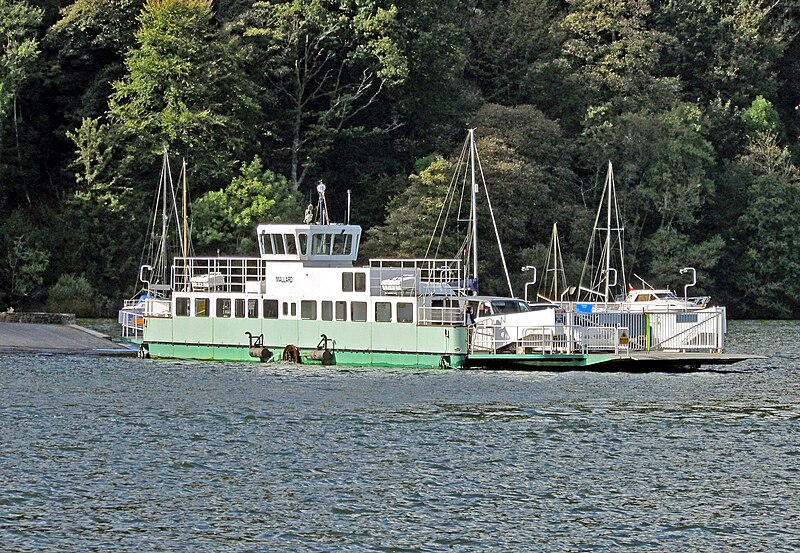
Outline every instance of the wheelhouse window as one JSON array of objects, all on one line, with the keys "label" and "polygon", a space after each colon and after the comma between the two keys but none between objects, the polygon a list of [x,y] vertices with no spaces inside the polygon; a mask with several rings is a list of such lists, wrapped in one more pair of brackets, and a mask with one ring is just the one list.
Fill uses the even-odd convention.
[{"label": "wheelhouse window", "polygon": [[300,251],[301,255],[306,255],[307,253],[308,237],[308,233],[300,233],[298,236]]},{"label": "wheelhouse window", "polygon": [[295,235],[287,233],[284,236],[286,248],[286,254],[297,255],[297,247]]},{"label": "wheelhouse window", "polygon": [[285,250],[283,238],[282,234],[274,234],[272,236],[275,248],[275,253],[279,255],[285,254]]},{"label": "wheelhouse window", "polygon": [[397,304],[397,321],[401,323],[413,323],[413,303],[408,303],[402,302]]},{"label": "wheelhouse window", "polygon": [[176,316],[180,316],[185,317],[190,315],[190,299],[187,297],[177,297],[176,300]]},{"label": "wheelhouse window", "polygon": [[332,236],[329,234],[312,234],[312,253],[315,255],[329,255],[331,247],[331,240]]},{"label": "wheelhouse window", "polygon": [[365,322],[367,319],[367,302],[351,302],[351,320],[355,322]]},{"label": "wheelhouse window", "polygon": [[278,319],[279,313],[278,300],[272,299],[263,299],[263,317],[266,319]]},{"label": "wheelhouse window", "polygon": [[227,318],[231,316],[231,300],[228,298],[218,298],[216,301],[216,316],[220,318]]},{"label": "wheelhouse window", "polygon": [[209,298],[195,298],[195,317],[209,317]]},{"label": "wheelhouse window", "polygon": [[301,303],[301,319],[308,320],[317,320],[317,302],[312,300],[302,300]]},{"label": "wheelhouse window", "polygon": [[391,322],[391,303],[387,302],[375,302],[375,322]]},{"label": "wheelhouse window", "polygon": [[333,235],[332,254],[335,255],[350,255],[352,248],[352,234],[339,234]]},{"label": "wheelhouse window", "polygon": [[273,250],[271,238],[268,233],[263,233],[260,235],[261,247],[263,254],[271,255],[274,253]]},{"label": "wheelhouse window", "polygon": [[321,317],[323,321],[329,321],[333,320],[333,301],[322,301],[321,313]]},{"label": "wheelhouse window", "polygon": [[245,298],[236,298],[235,301],[235,318],[244,318],[245,314]]},{"label": "wheelhouse window", "polygon": [[258,318],[258,299],[247,299],[247,318]]}]

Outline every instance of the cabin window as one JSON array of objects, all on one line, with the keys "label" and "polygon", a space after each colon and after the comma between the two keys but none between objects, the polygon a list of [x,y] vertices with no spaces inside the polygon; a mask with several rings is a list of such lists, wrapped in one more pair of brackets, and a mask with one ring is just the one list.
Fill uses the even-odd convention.
[{"label": "cabin window", "polygon": [[285,249],[283,240],[283,236],[280,234],[274,234],[273,237],[275,248],[275,253],[279,255],[285,255]]},{"label": "cabin window", "polygon": [[176,316],[190,316],[190,299],[186,297],[177,297],[176,300]]},{"label": "cabin window", "polygon": [[284,235],[286,247],[286,254],[297,255],[297,249],[295,236],[292,234],[286,234]]},{"label": "cabin window", "polygon": [[208,311],[209,307],[209,298],[195,298],[195,317],[208,317],[209,315]]},{"label": "cabin window", "polygon": [[353,292],[353,273],[349,272],[342,272],[342,292]]},{"label": "cabin window", "polygon": [[222,318],[226,318],[231,316],[231,300],[227,298],[218,298],[216,301],[216,316]]},{"label": "cabin window", "polygon": [[247,318],[258,318],[258,299],[247,299]]},{"label": "cabin window", "polygon": [[329,234],[312,234],[312,253],[315,255],[329,255],[331,247],[331,240],[332,236]]},{"label": "cabin window", "polygon": [[367,302],[351,302],[351,320],[355,322],[365,322],[367,319]]},{"label": "cabin window", "polygon": [[288,316],[289,312],[288,307],[288,302],[283,302],[282,307],[283,316]]},{"label": "cabin window", "polygon": [[244,318],[245,314],[245,298],[239,298],[235,300],[235,318]]},{"label": "cabin window", "polygon": [[375,302],[375,322],[391,322],[391,303],[387,302]]},{"label": "cabin window", "polygon": [[292,302],[290,305],[290,312],[292,317],[295,317],[297,314],[297,306],[295,302]]},{"label": "cabin window", "polygon": [[408,303],[402,302],[397,304],[397,321],[401,323],[413,323],[413,303]]},{"label": "cabin window", "polygon": [[347,301],[337,301],[335,305],[335,316],[337,321],[347,321]]},{"label": "cabin window", "polygon": [[317,302],[312,300],[302,300],[301,303],[301,318],[305,320],[317,320]]},{"label": "cabin window", "polygon": [[261,244],[263,253],[269,255],[273,254],[273,249],[271,240],[270,235],[266,233],[262,233],[260,236],[261,240]]},{"label": "cabin window", "polygon": [[301,255],[306,255],[307,253],[308,236],[307,233],[301,233],[298,235],[300,250]]},{"label": "cabin window", "polygon": [[322,320],[329,321],[333,320],[333,301],[322,301],[321,316]]},{"label": "cabin window", "polygon": [[350,251],[351,236],[344,234],[338,234],[333,236],[332,255],[349,255]]},{"label": "cabin window", "polygon": [[267,319],[277,319],[279,314],[278,301],[274,299],[263,299],[263,317]]},{"label": "cabin window", "polygon": [[357,272],[354,276],[355,286],[355,292],[362,292],[366,291],[366,273],[361,272]]},{"label": "cabin window", "polygon": [[638,302],[647,302],[652,301],[655,299],[652,295],[648,294],[641,294],[639,295],[638,295],[635,301]]}]

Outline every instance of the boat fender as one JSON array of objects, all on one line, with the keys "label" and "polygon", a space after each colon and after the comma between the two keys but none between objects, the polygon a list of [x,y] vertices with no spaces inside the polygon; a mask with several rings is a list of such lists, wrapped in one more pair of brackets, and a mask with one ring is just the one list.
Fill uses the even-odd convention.
[{"label": "boat fender", "polygon": [[302,362],[299,350],[296,345],[290,344],[284,348],[282,356],[282,360],[289,361],[300,364]]},{"label": "boat fender", "polygon": [[271,351],[267,348],[262,346],[249,347],[249,355],[262,361],[267,361],[272,359],[273,355]]},{"label": "boat fender", "polygon": [[311,359],[319,361],[324,365],[335,365],[335,355],[328,349],[319,349],[311,352],[309,356]]}]

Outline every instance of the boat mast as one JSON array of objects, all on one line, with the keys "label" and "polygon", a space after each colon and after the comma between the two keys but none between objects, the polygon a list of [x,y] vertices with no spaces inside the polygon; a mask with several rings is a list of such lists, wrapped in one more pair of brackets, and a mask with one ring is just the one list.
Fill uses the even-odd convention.
[{"label": "boat mast", "polygon": [[162,222],[161,245],[161,257],[160,261],[161,269],[162,284],[166,281],[167,269],[167,258],[168,238],[167,234],[168,230],[167,199],[167,179],[166,175],[169,170],[168,153],[165,147],[162,175]]},{"label": "boat mast", "polygon": [[476,149],[474,135],[474,129],[469,129],[470,149],[471,177],[471,213],[472,235],[473,274],[473,277],[477,284],[478,278],[477,223],[477,217],[476,200],[478,188],[475,171],[475,167]]},{"label": "boat mast", "polygon": [[612,245],[611,232],[611,212],[612,194],[614,194],[613,185],[613,170],[611,161],[609,159],[608,166],[608,170],[606,182],[607,198],[607,222],[605,248],[605,287],[604,296],[606,303],[609,299],[610,289],[609,282],[611,266],[611,249]]}]

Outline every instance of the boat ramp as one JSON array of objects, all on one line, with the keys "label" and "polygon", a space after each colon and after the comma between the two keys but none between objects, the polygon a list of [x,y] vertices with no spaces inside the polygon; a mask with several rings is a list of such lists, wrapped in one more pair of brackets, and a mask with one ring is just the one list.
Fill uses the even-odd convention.
[{"label": "boat ramp", "polygon": [[70,314],[26,313],[1,313],[0,318],[0,353],[36,353],[59,354],[104,355],[136,355],[136,349],[132,349],[127,345],[112,341],[108,336],[75,324],[75,316]]}]

